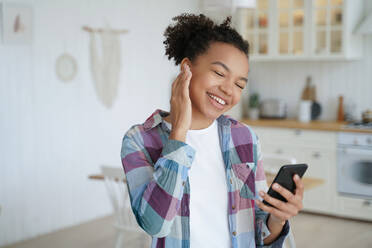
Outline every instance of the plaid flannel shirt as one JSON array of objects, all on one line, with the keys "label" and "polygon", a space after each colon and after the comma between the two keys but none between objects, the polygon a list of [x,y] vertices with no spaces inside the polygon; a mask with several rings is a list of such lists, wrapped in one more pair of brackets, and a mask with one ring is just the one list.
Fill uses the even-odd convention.
[{"label": "plaid flannel shirt", "polygon": [[[133,212],[140,227],[152,236],[152,248],[190,248],[189,237],[189,210],[190,188],[188,176],[188,172],[192,165],[194,157],[196,151],[189,145],[183,142],[169,139],[170,131],[162,119],[170,113],[158,109],[142,124],[132,126],[123,137],[121,153],[121,158],[125,173]],[[253,200],[258,199],[262,200],[258,194],[260,190],[267,191],[267,185],[262,163],[259,141],[250,127],[226,115],[221,115],[217,120],[220,145],[225,165],[228,188],[228,220],[231,239],[231,247],[235,248],[268,247],[281,247],[290,227],[287,221],[280,235],[272,244],[264,246],[263,239],[270,234],[266,222],[269,214],[258,208]]]}]

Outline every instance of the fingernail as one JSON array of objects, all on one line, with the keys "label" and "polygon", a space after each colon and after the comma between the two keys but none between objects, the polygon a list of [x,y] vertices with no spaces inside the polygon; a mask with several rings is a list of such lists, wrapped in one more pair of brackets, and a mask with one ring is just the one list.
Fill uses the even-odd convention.
[{"label": "fingernail", "polygon": [[296,173],[295,178],[296,179],[297,179],[298,181],[299,177]]},{"label": "fingernail", "polygon": [[264,196],[264,192],[260,191],[259,194],[262,198]]},{"label": "fingernail", "polygon": [[274,189],[279,189],[279,185],[275,183],[273,186]]}]

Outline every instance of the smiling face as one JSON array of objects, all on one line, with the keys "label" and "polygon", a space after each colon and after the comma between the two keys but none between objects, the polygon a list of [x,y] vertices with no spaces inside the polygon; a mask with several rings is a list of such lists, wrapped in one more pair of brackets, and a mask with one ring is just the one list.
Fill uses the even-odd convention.
[{"label": "smiling face", "polygon": [[193,120],[205,120],[209,122],[214,120],[237,104],[240,100],[243,89],[246,87],[249,67],[247,55],[235,47],[229,44],[220,42],[213,42],[206,52],[200,55],[191,63],[190,67],[192,74],[190,85],[190,97],[192,104],[192,116]]}]

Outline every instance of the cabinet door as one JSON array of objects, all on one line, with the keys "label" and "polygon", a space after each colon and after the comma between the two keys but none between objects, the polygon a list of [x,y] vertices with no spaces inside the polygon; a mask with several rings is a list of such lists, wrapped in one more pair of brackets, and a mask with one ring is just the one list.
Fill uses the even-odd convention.
[{"label": "cabinet door", "polygon": [[340,196],[338,199],[339,206],[338,206],[341,212],[339,213],[343,216],[362,219],[367,220],[372,220],[372,200],[360,199],[353,198]]},{"label": "cabinet door", "polygon": [[277,0],[276,3],[276,11],[278,19],[276,23],[278,32],[277,33],[277,53],[280,55],[303,55],[305,47],[304,43],[305,25],[304,18],[305,20],[305,7],[304,0]]},{"label": "cabinet door", "polygon": [[[272,165],[265,164],[265,154],[272,156],[273,155],[284,158],[295,158],[297,163],[304,163],[308,164],[308,168],[304,176],[310,178],[321,179],[323,180],[323,184],[310,189],[305,188],[303,204],[304,202],[304,210],[316,212],[332,213],[333,205],[335,198],[335,181],[333,178],[335,177],[334,166],[336,154],[334,150],[330,150],[318,149],[284,145],[275,145],[264,142],[262,144],[262,150],[264,161],[264,165],[265,170],[272,171]],[[281,165],[274,165],[277,170]]]},{"label": "cabinet door", "polygon": [[309,167],[306,172],[305,177],[309,177],[314,178],[323,179],[324,183],[322,185],[309,189],[305,189],[304,198],[304,210],[316,211],[318,212],[331,213],[334,207],[333,204],[335,200],[336,194],[335,179],[336,175],[335,171],[336,155],[336,150],[331,150],[311,148],[301,148],[301,152],[297,154],[298,160],[297,162],[302,163],[307,163]]},{"label": "cabinet door", "polygon": [[241,8],[237,9],[237,13],[240,32],[244,39],[248,40],[250,47],[249,53],[252,55],[267,55],[269,51],[269,17],[270,19],[269,10],[269,0],[257,0],[257,9],[249,9]]},{"label": "cabinet door", "polygon": [[313,18],[312,16],[313,22],[314,37],[313,40],[313,54],[322,56],[325,55],[340,55],[344,52],[343,37],[343,18],[344,14],[343,7],[343,0],[314,0],[313,3]]},{"label": "cabinet door", "polygon": [[327,213],[333,213],[333,207],[336,195],[336,174],[335,170],[336,166],[336,137],[335,133],[331,132],[285,129],[275,128],[253,127],[261,142],[261,149],[263,154],[277,155],[278,157],[295,158],[298,163],[305,163],[309,166],[305,176],[324,180],[324,184],[311,189],[305,189],[304,200],[304,210]]},{"label": "cabinet door", "polygon": [[336,149],[336,145],[337,139],[336,134],[332,132],[320,131],[307,130],[287,128],[280,128],[258,127],[252,127],[254,132],[257,134],[261,142],[261,143],[265,142],[269,144],[275,144],[279,147],[280,146],[287,145],[297,147],[303,147],[332,149]]}]

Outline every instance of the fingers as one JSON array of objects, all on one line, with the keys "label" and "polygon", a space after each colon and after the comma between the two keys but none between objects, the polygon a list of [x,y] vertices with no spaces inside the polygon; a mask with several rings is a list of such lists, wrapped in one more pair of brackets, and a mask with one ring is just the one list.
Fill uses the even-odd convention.
[{"label": "fingers", "polygon": [[172,85],[172,96],[175,97],[184,97],[188,98],[189,96],[189,87],[192,75],[192,74],[188,65],[186,63],[181,66],[181,71],[180,73],[175,80]]},{"label": "fingers", "polygon": [[178,94],[180,86],[185,79],[186,75],[186,71],[184,66],[181,67],[181,72],[179,73],[177,77],[174,81],[172,85],[172,95],[175,96]]},{"label": "fingers", "polygon": [[289,202],[295,204],[298,200],[302,200],[303,198],[304,186],[300,177],[296,174],[297,175],[294,175],[293,179],[296,185],[296,187],[295,194],[294,194],[285,188],[280,185],[276,183],[273,185],[273,189],[279,193]]},{"label": "fingers", "polygon": [[172,94],[175,90],[176,92],[176,89],[179,84],[180,79],[181,79],[184,74],[184,68],[182,65],[181,70],[181,71],[176,78],[172,84]]},{"label": "fingers", "polygon": [[277,218],[283,220],[287,220],[293,216],[297,215],[299,211],[304,207],[302,203],[304,187],[303,183],[301,179],[298,175],[294,175],[293,179],[296,185],[296,190],[295,194],[293,194],[285,188],[276,183],[273,185],[273,189],[283,196],[288,202],[284,202],[272,197],[266,193],[262,191],[259,192],[260,196],[267,202],[271,204],[273,207],[268,206],[259,200],[255,201],[259,208],[271,214]]},{"label": "fingers", "polygon": [[273,215],[277,218],[283,220],[288,220],[291,216],[290,214],[282,211],[273,207],[268,206],[259,200],[257,200],[255,201],[258,207],[264,211],[269,213]]},{"label": "fingers", "polygon": [[303,196],[304,186],[301,179],[298,175],[294,175],[293,179],[296,185],[296,189],[295,194],[294,194],[285,188],[280,185],[276,183],[273,184],[272,188],[277,192],[284,197],[291,206],[290,205],[288,209],[285,209],[285,205],[287,204],[283,202],[272,197],[265,193],[265,197],[264,199],[272,205],[280,209],[282,209],[296,215],[303,207],[303,202],[302,204]]},{"label": "fingers", "polygon": [[172,95],[174,95],[176,91],[176,89],[179,83],[177,82],[180,80],[181,76],[181,74],[179,74],[172,84]]},{"label": "fingers", "polygon": [[[272,197],[266,193],[265,194],[262,190],[260,193],[260,195],[261,197],[273,206],[279,210],[291,216],[297,215],[298,214],[298,210],[296,206],[296,203],[298,202],[291,203],[289,202],[287,203]],[[264,205],[266,206],[265,203]]]},{"label": "fingers", "polygon": [[181,70],[179,74],[172,84],[172,93],[170,101],[170,107],[172,126],[172,131],[177,129],[179,133],[185,134],[181,136],[186,136],[187,130],[189,130],[191,126],[192,118],[192,103],[190,98],[189,89],[190,82],[191,78],[191,72],[186,63],[182,63]]},{"label": "fingers", "polygon": [[184,69],[184,74],[182,78],[183,88],[184,93],[187,97],[189,94],[189,87],[191,79],[192,74],[188,65],[186,63],[183,65]]},{"label": "fingers", "polygon": [[296,199],[295,200],[295,195],[291,192],[277,183],[274,183],[273,187],[272,188],[283,196],[288,202],[293,203],[294,203]]},{"label": "fingers", "polygon": [[300,196],[301,199],[303,199],[304,187],[304,185],[300,177],[296,174],[297,175],[294,175],[293,179],[296,185],[296,189],[295,194],[299,196]]}]

